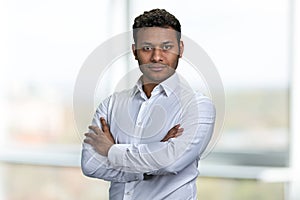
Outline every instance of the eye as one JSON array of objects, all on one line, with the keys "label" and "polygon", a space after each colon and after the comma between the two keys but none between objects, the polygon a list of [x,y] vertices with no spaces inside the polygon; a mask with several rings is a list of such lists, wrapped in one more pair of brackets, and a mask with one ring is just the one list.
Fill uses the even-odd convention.
[{"label": "eye", "polygon": [[173,46],[174,45],[165,44],[167,45],[163,45],[162,49],[165,50],[170,50]]},{"label": "eye", "polygon": [[152,49],[152,47],[150,46],[143,46],[142,50],[143,49],[145,51],[151,51]]}]

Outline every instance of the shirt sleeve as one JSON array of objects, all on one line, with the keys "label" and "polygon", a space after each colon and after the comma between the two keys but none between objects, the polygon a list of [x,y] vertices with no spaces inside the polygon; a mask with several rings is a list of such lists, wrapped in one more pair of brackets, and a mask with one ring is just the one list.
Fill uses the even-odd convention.
[{"label": "shirt sleeve", "polygon": [[198,160],[206,148],[212,136],[214,127],[215,117],[215,108],[211,100],[203,96],[196,96],[183,110],[180,126],[184,128],[184,131],[182,135],[176,138],[171,139],[166,142],[158,142],[146,144],[116,144],[111,147],[108,153],[108,159],[112,166],[116,167],[120,167],[129,172],[137,172],[157,175],[162,174],[172,173],[176,174],[196,160]]},{"label": "shirt sleeve", "polygon": [[[96,152],[92,146],[86,143],[83,143],[82,148],[81,167],[83,174],[90,177],[97,178],[109,181],[118,182],[126,182],[139,180],[143,180],[143,174],[134,172],[123,171],[121,167],[112,166],[107,158],[103,156]],[[107,119],[108,108],[109,98],[105,99],[99,106],[94,115],[92,122],[92,124],[101,127],[100,121],[100,117]]]}]

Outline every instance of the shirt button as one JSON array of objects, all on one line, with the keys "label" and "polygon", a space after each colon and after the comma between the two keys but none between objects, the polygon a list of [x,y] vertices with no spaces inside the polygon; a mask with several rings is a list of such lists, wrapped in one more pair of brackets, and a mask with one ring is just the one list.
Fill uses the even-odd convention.
[{"label": "shirt button", "polygon": [[142,125],[142,122],[139,122],[138,125]]},{"label": "shirt button", "polygon": [[126,195],[130,195],[130,192],[126,192]]}]

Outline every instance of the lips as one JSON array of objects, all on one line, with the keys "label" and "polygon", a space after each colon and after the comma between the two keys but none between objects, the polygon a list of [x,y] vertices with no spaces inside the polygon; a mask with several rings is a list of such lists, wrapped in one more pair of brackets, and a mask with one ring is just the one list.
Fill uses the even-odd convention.
[{"label": "lips", "polygon": [[165,68],[163,67],[150,67],[149,69],[153,71],[157,71],[155,72],[161,71]]},{"label": "lips", "polygon": [[148,68],[153,71],[157,72],[161,71],[168,66],[164,65],[158,64],[151,64],[153,65],[149,65]]}]

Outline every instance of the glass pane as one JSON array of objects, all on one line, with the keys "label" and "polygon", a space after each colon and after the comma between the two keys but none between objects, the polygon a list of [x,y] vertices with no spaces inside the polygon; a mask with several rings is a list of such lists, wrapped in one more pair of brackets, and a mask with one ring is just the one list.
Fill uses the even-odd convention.
[{"label": "glass pane", "polygon": [[[67,168],[39,166],[1,164],[0,167],[1,182],[0,183],[1,187],[0,194],[1,199],[25,200],[23,199],[32,200],[40,199],[51,200],[63,200],[70,199],[83,200],[87,199],[92,200],[108,200],[108,195],[109,183],[102,180],[88,178],[83,176],[79,168]],[[284,200],[284,183],[268,183],[251,180],[219,179],[199,177],[197,181],[198,195],[198,199],[221,200],[219,199],[241,200],[264,200],[268,199],[277,200]]]},{"label": "glass pane", "polygon": [[[87,57],[97,46],[110,37],[127,30],[130,26],[126,18],[125,3],[116,5],[116,1],[98,1],[94,0],[86,2],[60,1],[24,1],[14,0],[2,2],[1,13],[5,19],[9,19],[1,33],[1,42],[5,37],[4,44],[0,46],[0,54],[6,56],[0,61],[2,66],[0,76],[1,85],[0,104],[0,129],[3,133],[0,139],[6,144],[57,144],[80,143],[73,118],[72,97],[73,88],[77,74],[82,64]],[[150,2],[142,0],[130,5],[129,23],[132,24],[133,18],[145,11],[157,7],[165,8],[179,18],[182,24],[182,33],[195,41],[204,48],[215,63],[223,80],[226,94],[227,109],[224,131],[215,151],[230,152],[251,152],[255,151],[278,152],[285,152],[288,148],[288,60],[288,0],[248,0],[244,1],[228,0],[198,1],[194,0],[187,4],[183,1],[164,1],[154,0]]]},{"label": "glass pane", "polygon": [[204,178],[198,178],[197,182],[198,196],[199,199],[220,200],[220,199],[225,200],[256,200],[264,200],[268,199],[277,200],[284,200],[284,183],[271,183],[261,182],[253,180],[224,179]]},{"label": "glass pane", "polygon": [[105,17],[109,15],[109,0],[100,2],[96,0],[85,2],[67,0],[41,1],[31,0],[27,1],[14,0],[1,2],[1,17],[7,21],[0,34],[1,40],[5,39],[5,44],[0,46],[0,53],[5,56],[1,58],[1,69],[0,78],[1,82],[0,107],[1,111],[0,118],[1,140],[5,140],[5,144],[28,145],[80,143],[77,134],[73,117],[72,94],[78,71],[86,58],[97,46],[110,36],[109,22]]},{"label": "glass pane", "polygon": [[[222,136],[215,148],[215,152],[251,153],[262,152],[287,152],[288,148],[289,110],[288,100],[289,86],[289,68],[288,64],[289,50],[288,42],[289,38],[289,25],[288,0],[252,0],[240,1],[232,0],[194,1],[187,3],[183,1],[158,1],[140,1],[133,5],[134,9],[132,18],[146,10],[153,9],[153,3],[157,7],[164,8],[180,19],[182,27],[182,33],[195,41],[204,48],[217,67],[224,84],[226,96],[226,117]],[[181,62],[177,70],[185,71],[181,67]]]},{"label": "glass pane", "polygon": [[0,164],[1,184],[1,199],[25,200],[34,200],[38,199],[49,200],[65,200],[69,199],[84,200],[88,199],[91,200],[104,200],[108,199],[108,195],[109,183],[98,179],[91,179],[84,176],[79,168],[67,168],[39,166],[21,165],[16,165]]}]

